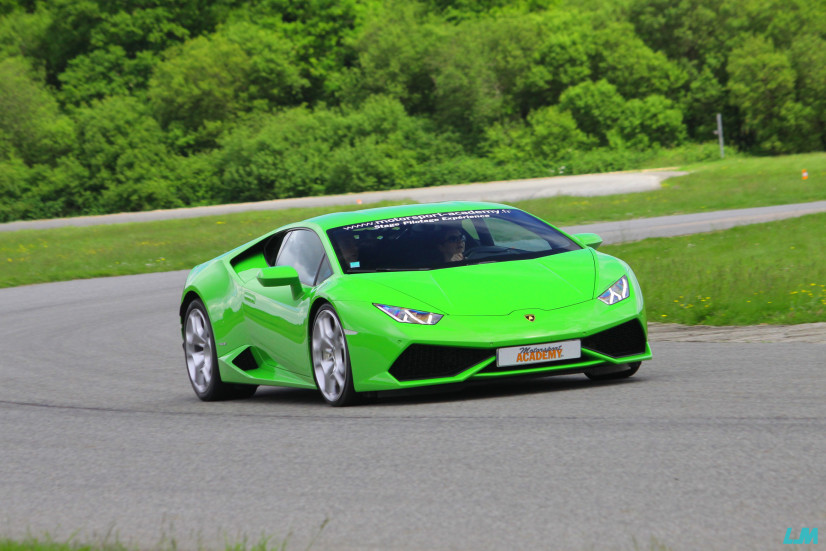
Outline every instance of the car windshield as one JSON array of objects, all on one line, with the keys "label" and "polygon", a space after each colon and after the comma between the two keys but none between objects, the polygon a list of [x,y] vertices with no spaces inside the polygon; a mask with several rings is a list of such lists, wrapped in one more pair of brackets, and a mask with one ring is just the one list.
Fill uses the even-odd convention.
[{"label": "car windshield", "polygon": [[502,208],[416,215],[364,222],[332,229],[327,232],[344,273],[426,270],[473,264],[529,259],[580,249],[579,245],[546,223],[520,210]]}]

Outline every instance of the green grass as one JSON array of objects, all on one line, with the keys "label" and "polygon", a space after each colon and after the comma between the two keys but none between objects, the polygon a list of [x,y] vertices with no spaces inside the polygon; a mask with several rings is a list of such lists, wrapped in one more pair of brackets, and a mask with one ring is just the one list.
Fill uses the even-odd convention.
[{"label": "green grass", "polygon": [[[734,229],[727,232],[672,239],[651,239],[638,243],[604,248],[631,262],[644,286],[651,320],[698,324],[798,323],[823,320],[824,257],[819,250],[826,219],[816,216],[803,219]],[[187,269],[283,224],[327,212],[363,208],[354,206],[254,212],[193,219],[0,233],[0,287],[83,278],[122,275]],[[662,191],[599,197],[560,197],[519,202],[515,204],[559,226],[692,212],[826,200],[826,153],[773,158],[737,158],[690,166],[691,175],[667,181]],[[801,180],[801,169],[808,170],[809,180]]]},{"label": "green grass", "polygon": [[826,227],[826,213],[762,224],[738,227],[729,230],[674,238],[659,238],[601,248],[604,252],[621,257],[633,267],[643,291],[650,321],[713,325],[794,324],[826,321],[826,255],[823,232]]}]

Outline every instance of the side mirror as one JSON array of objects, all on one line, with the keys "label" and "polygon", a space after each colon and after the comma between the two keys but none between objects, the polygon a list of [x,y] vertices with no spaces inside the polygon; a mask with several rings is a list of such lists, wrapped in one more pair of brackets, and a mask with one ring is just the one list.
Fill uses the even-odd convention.
[{"label": "side mirror", "polygon": [[262,286],[267,287],[292,286],[294,295],[301,291],[301,285],[297,271],[292,266],[275,266],[261,269],[257,275],[257,279]]},{"label": "side mirror", "polygon": [[603,242],[602,238],[598,234],[592,233],[578,233],[573,236],[586,246],[595,249],[597,249]]}]

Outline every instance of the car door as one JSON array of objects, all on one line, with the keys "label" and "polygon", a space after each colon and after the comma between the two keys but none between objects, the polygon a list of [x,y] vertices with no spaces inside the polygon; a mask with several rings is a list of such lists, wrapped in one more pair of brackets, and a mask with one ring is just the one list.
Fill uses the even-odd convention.
[{"label": "car door", "polygon": [[307,229],[296,229],[290,231],[281,241],[278,252],[270,257],[274,266],[291,266],[297,271],[301,285],[299,290],[291,286],[265,287],[254,278],[248,283],[244,293],[244,306],[251,342],[263,352],[279,367],[312,379],[309,357],[307,318],[316,286],[333,273],[321,241],[314,231]]}]

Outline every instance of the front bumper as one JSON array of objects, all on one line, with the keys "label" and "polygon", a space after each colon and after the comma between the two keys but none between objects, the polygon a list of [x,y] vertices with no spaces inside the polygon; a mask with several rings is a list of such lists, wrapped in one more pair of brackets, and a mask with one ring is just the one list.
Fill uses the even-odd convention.
[{"label": "front bumper", "polygon": [[[650,359],[652,355],[647,339],[646,319],[641,298],[631,298],[609,307],[597,299],[554,310],[519,310],[505,316],[445,316],[438,324],[431,326],[397,323],[370,304],[345,302],[336,305],[346,329],[355,391],[383,391],[522,375],[548,375],[580,372]],[[582,356],[576,359],[513,367],[497,367],[496,362],[496,349],[506,347],[562,341],[580,338],[582,345]],[[530,314],[535,321],[527,321]]]}]

